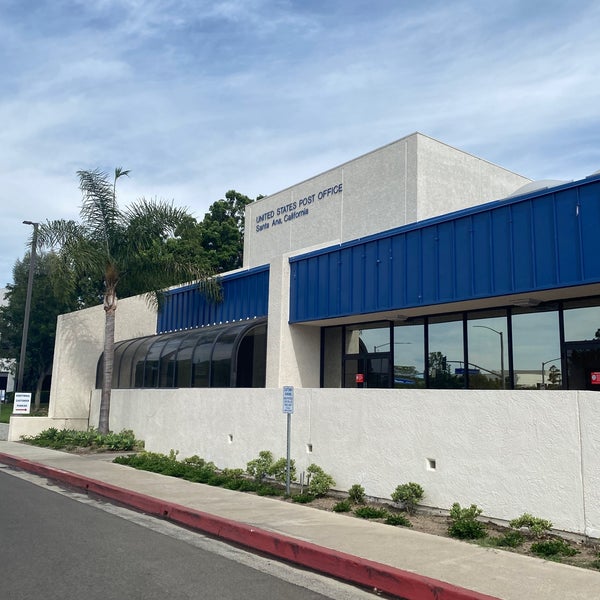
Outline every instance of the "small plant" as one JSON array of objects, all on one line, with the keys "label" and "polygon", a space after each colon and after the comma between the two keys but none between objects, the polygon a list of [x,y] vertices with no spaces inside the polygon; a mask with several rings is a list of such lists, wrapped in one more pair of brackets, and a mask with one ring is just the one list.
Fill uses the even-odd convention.
[{"label": "small plant", "polygon": [[334,505],[332,510],[335,512],[348,512],[352,510],[352,502],[348,499],[341,501]]},{"label": "small plant", "polygon": [[450,517],[451,523],[448,529],[449,536],[457,538],[473,540],[482,538],[486,536],[485,525],[476,519],[481,514],[482,510],[473,504],[468,508],[461,508],[460,503],[454,503],[450,512]]},{"label": "small plant", "polygon": [[143,442],[135,439],[134,433],[130,430],[123,430],[118,433],[110,432],[106,434],[101,434],[95,429],[91,428],[84,431],[78,430],[49,428],[34,436],[21,436],[22,441],[33,445],[55,449],[63,449],[72,450],[78,448],[87,448],[94,451],[123,451],[138,450],[143,448]]},{"label": "small plant", "polygon": [[269,450],[264,450],[259,452],[258,458],[252,460],[247,463],[246,472],[258,482],[261,482],[268,474],[273,465],[273,455]]},{"label": "small plant", "polygon": [[367,506],[363,506],[355,509],[354,513],[357,517],[365,519],[382,519],[388,517],[388,512],[384,509],[375,508]]},{"label": "small plant", "polygon": [[315,498],[315,496],[309,493],[303,493],[301,494],[291,495],[291,500],[296,503],[300,503],[304,504],[312,502]]},{"label": "small plant", "polygon": [[402,503],[407,513],[414,514],[417,505],[422,499],[424,495],[424,489],[417,483],[413,482],[409,482],[405,484],[399,485],[391,495],[392,500],[397,503]]},{"label": "small plant", "polygon": [[357,504],[363,504],[365,499],[365,491],[364,487],[359,484],[355,484],[351,486],[348,492],[348,496],[350,501]]},{"label": "small plant", "polygon": [[333,477],[325,472],[322,468],[313,463],[307,467],[308,479],[309,477],[308,486],[308,493],[314,497],[320,497],[326,495],[328,492],[335,484]]},{"label": "small plant", "polygon": [[285,494],[284,490],[278,488],[272,485],[265,484],[261,484],[256,490],[256,494],[260,496],[282,496]]},{"label": "small plant", "polygon": [[531,545],[531,551],[539,557],[548,558],[555,558],[561,556],[574,556],[579,552],[567,543],[567,542],[561,539],[551,539],[553,540],[548,540],[536,542]]},{"label": "small plant", "polygon": [[[269,467],[268,474],[275,478],[274,479],[283,484],[286,483],[287,473],[287,458],[281,458],[276,461]],[[290,481],[296,481],[296,471],[295,462],[292,458],[290,461]]]},{"label": "small plant", "polygon": [[516,548],[522,545],[524,541],[524,537],[520,532],[516,531],[508,531],[498,538],[496,542],[498,546],[505,547]]},{"label": "small plant", "polygon": [[527,513],[525,513],[518,518],[510,521],[509,524],[512,528],[516,529],[527,528],[532,535],[537,538],[540,538],[549,532],[553,525],[550,521],[533,516]]},{"label": "small plant", "polygon": [[385,520],[385,524],[395,526],[412,527],[412,523],[402,514],[389,514]]}]

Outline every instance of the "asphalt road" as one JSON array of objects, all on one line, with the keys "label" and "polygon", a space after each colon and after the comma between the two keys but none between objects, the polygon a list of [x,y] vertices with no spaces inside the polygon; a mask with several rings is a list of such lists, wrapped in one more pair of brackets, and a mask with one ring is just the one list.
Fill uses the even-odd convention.
[{"label": "asphalt road", "polygon": [[154,518],[95,500],[77,492],[60,489],[43,479],[0,466],[0,597],[12,600],[66,600],[78,598],[89,600],[149,600],[228,599],[260,600],[274,599],[297,600],[318,600],[328,598],[339,600],[373,599],[374,595],[332,580],[263,558]]}]

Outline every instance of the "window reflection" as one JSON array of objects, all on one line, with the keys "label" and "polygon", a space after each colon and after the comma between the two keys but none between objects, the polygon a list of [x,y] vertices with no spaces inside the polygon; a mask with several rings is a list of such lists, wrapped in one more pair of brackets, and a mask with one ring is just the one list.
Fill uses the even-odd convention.
[{"label": "window reflection", "polygon": [[393,372],[394,378],[393,387],[410,389],[425,387],[424,342],[424,326],[423,321],[401,324],[394,327],[394,361]]},{"label": "window reflection", "polygon": [[545,312],[524,312],[513,315],[512,322],[514,378],[516,389],[560,388],[562,383],[558,314],[556,310]]},{"label": "window reflection", "polygon": [[428,358],[429,380],[429,386],[433,388],[457,388],[464,387],[464,371],[465,373],[462,315],[448,318],[452,320],[431,319],[429,327],[429,354]]},{"label": "window reflection", "polygon": [[507,320],[505,315],[493,317],[493,313],[469,313],[467,329],[468,335],[469,377],[469,389],[505,389],[509,387],[508,338]]},{"label": "window reflection", "polygon": [[564,321],[565,341],[577,341],[600,340],[600,306],[585,307],[568,309],[564,311]]},{"label": "window reflection", "polygon": [[359,354],[381,352],[390,352],[390,330],[389,323],[386,322],[382,323],[373,323],[350,326],[346,327],[346,343],[345,354]]}]

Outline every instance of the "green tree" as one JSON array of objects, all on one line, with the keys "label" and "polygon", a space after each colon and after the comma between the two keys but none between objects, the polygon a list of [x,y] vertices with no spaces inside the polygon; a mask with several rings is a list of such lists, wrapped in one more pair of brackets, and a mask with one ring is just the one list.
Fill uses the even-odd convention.
[{"label": "green tree", "polygon": [[225,194],[225,198],[217,201],[212,204],[199,226],[200,242],[202,246],[208,253],[211,268],[217,272],[229,271],[241,267],[243,263],[243,245],[245,226],[245,207],[253,201],[248,197],[231,189]]},{"label": "green tree", "polygon": [[55,247],[63,265],[63,273],[67,274],[61,281],[73,285],[77,280],[102,281],[102,298],[105,314],[103,378],[98,429],[102,433],[108,433],[114,352],[115,314],[117,307],[117,291],[126,290],[128,294],[146,293],[156,299],[160,297],[161,290],[170,285],[197,280],[204,292],[215,299],[218,295],[217,284],[209,279],[209,273],[202,270],[202,266],[176,260],[167,242],[176,235],[178,227],[189,220],[190,216],[186,210],[164,201],[140,199],[123,210],[118,207],[116,192],[118,180],[130,172],[119,167],[115,169],[114,178],[99,170],[77,172],[83,200],[80,211],[80,222],[61,220],[49,221],[39,226],[39,246]]},{"label": "green tree", "polygon": [[[65,294],[54,286],[53,272],[57,264],[57,257],[51,253],[43,253],[37,257],[34,273],[30,319],[23,380],[26,388],[34,391],[34,405],[37,410],[40,405],[42,388],[45,378],[51,374],[52,366],[57,315],[75,310],[80,303],[76,294]],[[7,305],[0,308],[0,341],[3,356],[19,359],[21,340],[23,328],[30,257],[27,253],[23,260],[17,260],[13,268],[13,284],[8,285],[6,297]]]}]

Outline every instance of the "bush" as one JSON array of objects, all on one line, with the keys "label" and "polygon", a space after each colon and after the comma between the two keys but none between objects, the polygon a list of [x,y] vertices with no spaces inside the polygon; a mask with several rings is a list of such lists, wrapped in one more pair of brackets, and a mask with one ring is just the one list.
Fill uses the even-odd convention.
[{"label": "bush", "polygon": [[291,500],[296,503],[308,503],[312,502],[315,498],[315,496],[311,494],[307,493],[303,493],[301,494],[291,495]]},{"label": "bush", "polygon": [[[287,458],[280,458],[269,467],[268,474],[272,476],[274,479],[283,484],[287,483],[286,482]],[[292,482],[296,480],[296,471],[295,462],[292,458],[290,461],[290,481]]]},{"label": "bush", "polygon": [[520,532],[516,531],[508,531],[498,538],[497,539],[497,546],[514,548],[518,547],[523,544],[524,540],[523,536]]},{"label": "bush", "polygon": [[532,535],[537,538],[540,538],[549,532],[553,525],[550,521],[536,517],[535,517],[528,513],[525,513],[518,518],[510,521],[509,524],[512,528],[516,529],[527,528]]},{"label": "bush", "polygon": [[312,462],[307,468],[307,473],[309,474],[308,489],[309,494],[315,497],[320,497],[326,495],[335,484],[335,482],[331,475],[324,472],[322,468]]},{"label": "bush", "polygon": [[285,495],[285,491],[276,487],[272,485],[262,484],[256,490],[257,495],[262,496],[281,496]]},{"label": "bush", "polygon": [[343,500],[334,505],[332,510],[335,512],[347,512],[351,511],[352,507],[352,504],[350,500]]},{"label": "bush", "polygon": [[567,542],[561,539],[549,540],[536,542],[531,545],[531,551],[538,556],[545,558],[554,558],[560,556],[575,556],[578,552],[575,548],[571,547]]},{"label": "bush", "polygon": [[402,514],[389,514],[385,520],[385,524],[396,526],[412,527],[412,523]]},{"label": "bush", "polygon": [[269,474],[269,470],[272,468],[273,462],[273,456],[271,452],[267,450],[259,451],[259,457],[250,461],[247,463],[246,472],[258,482],[260,482]]},{"label": "bush", "polygon": [[365,489],[359,484],[355,484],[351,486],[348,492],[348,495],[351,502],[358,504],[363,504],[365,497]]},{"label": "bush", "polygon": [[399,485],[391,495],[392,500],[397,503],[402,503],[405,509],[409,514],[413,514],[417,505],[422,499],[424,495],[424,490],[418,483],[410,482],[405,484]]},{"label": "bush", "polygon": [[454,503],[450,512],[450,517],[451,523],[448,529],[448,534],[452,537],[460,539],[479,539],[486,536],[486,532],[484,524],[478,521],[477,517],[481,514],[482,510],[473,504],[468,508],[461,508],[460,503]]},{"label": "bush", "polygon": [[387,518],[388,514],[387,510],[383,509],[375,508],[367,506],[363,506],[365,507],[360,507],[354,510],[354,513],[357,517],[365,519],[380,519]]},{"label": "bush", "polygon": [[35,436],[21,436],[22,441],[32,445],[56,449],[64,449],[87,448],[97,451],[129,451],[143,448],[143,442],[136,439],[132,430],[123,430],[118,433],[110,432],[106,434],[101,434],[95,429],[91,428],[84,431],[69,429],[48,428]]}]

